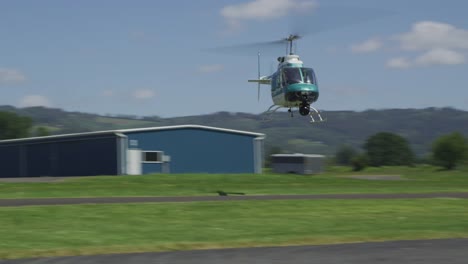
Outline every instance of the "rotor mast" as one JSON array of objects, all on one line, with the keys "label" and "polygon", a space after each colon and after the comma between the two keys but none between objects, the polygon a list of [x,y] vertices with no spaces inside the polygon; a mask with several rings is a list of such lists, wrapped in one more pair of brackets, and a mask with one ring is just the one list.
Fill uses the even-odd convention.
[{"label": "rotor mast", "polygon": [[287,50],[287,54],[289,52],[289,55],[293,55],[294,54],[293,51],[293,41],[301,38],[302,37],[296,34],[292,34],[290,35],[286,38],[283,40],[285,41],[289,42],[288,43],[287,49],[288,49],[288,45],[289,47],[289,51]]}]

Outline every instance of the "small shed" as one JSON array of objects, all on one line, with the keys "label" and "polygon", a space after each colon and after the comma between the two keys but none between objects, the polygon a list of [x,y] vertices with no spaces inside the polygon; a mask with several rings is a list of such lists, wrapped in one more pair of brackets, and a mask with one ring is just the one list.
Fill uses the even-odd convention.
[{"label": "small shed", "polygon": [[286,173],[309,174],[317,174],[323,172],[324,166],[325,156],[321,155],[311,154],[271,154],[272,160],[272,166],[273,172],[278,173]]}]

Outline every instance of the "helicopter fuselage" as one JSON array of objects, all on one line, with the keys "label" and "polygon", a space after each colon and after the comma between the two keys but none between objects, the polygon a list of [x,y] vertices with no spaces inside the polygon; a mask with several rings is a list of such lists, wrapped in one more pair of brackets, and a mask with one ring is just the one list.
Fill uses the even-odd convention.
[{"label": "helicopter fuselage", "polygon": [[286,107],[299,107],[299,105],[304,103],[311,104],[318,100],[319,94],[318,88],[317,84],[307,83],[296,83],[286,84],[279,82],[275,83],[274,80],[271,85],[271,93],[272,99],[275,105],[280,105]]},{"label": "helicopter fuselage", "polygon": [[313,69],[304,67],[302,62],[297,55],[286,55],[288,56],[278,58],[279,62],[278,70],[269,77],[271,81],[271,94],[274,104],[289,108],[294,107],[308,106],[318,100],[319,94],[317,80]]},{"label": "helicopter fuselage", "polygon": [[248,82],[258,83],[258,101],[260,98],[260,85],[270,85],[271,89],[271,96],[274,103],[265,113],[271,114],[281,108],[289,108],[288,111],[293,116],[293,108],[299,108],[299,113],[303,116],[310,116],[311,122],[315,122],[313,114],[317,115],[320,121],[324,121],[317,109],[310,105],[317,101],[319,96],[319,90],[316,76],[313,68],[304,67],[302,62],[297,55],[293,53],[293,41],[299,39],[300,35],[289,35],[288,37],[278,42],[281,43],[288,43],[287,50],[288,55],[280,57],[278,57],[278,69],[272,74],[268,76],[260,76],[260,51],[258,54],[258,78],[248,80]]}]

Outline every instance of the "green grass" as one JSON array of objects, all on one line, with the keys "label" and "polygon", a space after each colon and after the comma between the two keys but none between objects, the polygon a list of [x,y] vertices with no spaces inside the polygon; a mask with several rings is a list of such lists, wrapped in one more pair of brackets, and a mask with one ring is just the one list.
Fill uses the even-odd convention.
[{"label": "green grass", "polygon": [[[167,175],[123,176],[107,176],[76,178],[67,179],[63,182],[41,183],[0,183],[0,198],[67,197],[137,196],[155,196],[214,195],[217,190],[229,192],[243,192],[249,195],[272,194],[319,194],[342,193],[412,193],[435,192],[468,192],[468,172],[460,171],[441,171],[433,167],[421,166],[423,167],[399,167],[371,168],[359,173],[352,172],[347,168],[333,168],[325,174],[311,176],[266,174],[260,175],[249,174],[231,175],[196,174],[178,175],[173,174]],[[353,179],[349,175],[400,175],[406,180],[390,181]]]},{"label": "green grass", "polygon": [[32,131],[35,131],[37,128],[42,127],[48,130],[49,132],[53,133],[60,130],[60,128],[52,126],[46,125],[36,125],[31,128]]},{"label": "green grass", "polygon": [[468,200],[460,199],[411,199],[409,200],[313,200],[285,201],[203,202],[169,204],[139,204],[9,207],[0,208],[0,259],[61,255],[69,255],[195,249],[210,248],[317,244],[412,239],[447,238],[468,237]]}]

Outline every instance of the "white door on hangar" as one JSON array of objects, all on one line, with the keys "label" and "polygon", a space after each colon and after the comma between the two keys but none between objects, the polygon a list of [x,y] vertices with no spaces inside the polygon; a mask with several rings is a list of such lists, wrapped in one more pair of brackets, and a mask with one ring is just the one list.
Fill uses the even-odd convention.
[{"label": "white door on hangar", "polygon": [[127,152],[127,174],[130,175],[141,175],[142,173],[142,151],[139,149],[128,149]]}]

